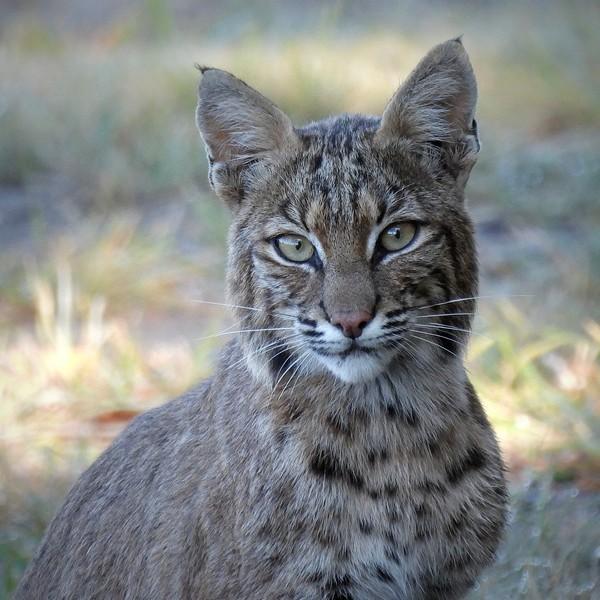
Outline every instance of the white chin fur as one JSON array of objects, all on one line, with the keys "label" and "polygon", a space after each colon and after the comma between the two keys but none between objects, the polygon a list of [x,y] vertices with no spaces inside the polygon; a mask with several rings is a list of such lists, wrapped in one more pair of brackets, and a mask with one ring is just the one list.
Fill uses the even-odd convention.
[{"label": "white chin fur", "polygon": [[332,356],[318,356],[321,363],[326,366],[328,370],[341,380],[347,383],[355,383],[368,381],[379,375],[386,368],[386,363],[380,359],[366,354],[350,355],[344,358]]}]

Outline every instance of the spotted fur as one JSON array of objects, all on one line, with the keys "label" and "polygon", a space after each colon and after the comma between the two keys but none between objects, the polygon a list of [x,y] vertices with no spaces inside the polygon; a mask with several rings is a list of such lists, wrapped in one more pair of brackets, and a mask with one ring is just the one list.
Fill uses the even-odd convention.
[{"label": "spotted fur", "polygon": [[[138,418],[78,480],[50,527],[17,592],[16,598],[187,598],[331,600],[391,599],[426,600],[462,598],[494,556],[505,521],[507,496],[502,462],[493,432],[462,364],[477,294],[477,264],[472,225],[464,205],[464,187],[479,148],[474,114],[477,86],[465,51],[459,39],[434,47],[395,94],[381,118],[344,115],[296,128],[278,107],[230,74],[205,68],[200,88],[197,121],[208,150],[211,186],[233,211],[229,240],[228,295],[245,330],[225,348],[213,378],[188,394]],[[273,240],[283,233],[301,234],[317,249],[307,263],[291,263],[278,252]],[[402,220],[416,224],[417,236],[405,251],[385,252],[378,240],[385,227]],[[347,338],[331,320],[339,312],[368,311],[372,317],[358,337]]]}]

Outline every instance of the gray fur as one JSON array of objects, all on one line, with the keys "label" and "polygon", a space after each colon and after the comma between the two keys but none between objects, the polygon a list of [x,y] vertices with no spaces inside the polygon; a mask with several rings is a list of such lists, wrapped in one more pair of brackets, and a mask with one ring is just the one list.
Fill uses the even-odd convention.
[{"label": "gray fur", "polygon": [[[341,600],[378,599],[432,600],[462,598],[494,556],[505,521],[507,494],[497,441],[462,364],[477,293],[477,263],[471,222],[464,206],[463,189],[478,148],[473,121],[476,93],[475,80],[463,45],[455,39],[433,49],[390,102],[382,118],[343,115],[296,129],[275,105],[231,75],[208,69],[201,82],[197,120],[209,154],[211,184],[232,209],[227,280],[230,303],[261,310],[235,309],[244,329],[270,330],[238,335],[224,350],[214,376],[197,389],[139,417],[79,479],[51,525],[16,594],[16,598],[156,598]],[[383,254],[376,240],[381,227],[404,219],[422,223],[413,247],[393,255]],[[273,237],[292,231],[314,240],[319,258],[312,263],[290,264],[275,252]],[[333,312],[368,310],[376,315],[356,341],[340,337],[328,319]]]}]

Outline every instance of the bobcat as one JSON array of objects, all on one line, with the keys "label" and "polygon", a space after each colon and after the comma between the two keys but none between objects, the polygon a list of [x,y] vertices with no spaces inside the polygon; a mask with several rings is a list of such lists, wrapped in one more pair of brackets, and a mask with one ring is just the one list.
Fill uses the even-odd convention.
[{"label": "bobcat", "polygon": [[466,52],[458,38],[431,49],[392,98],[381,117],[342,115],[299,127],[266,98],[226,71],[203,67],[196,121],[208,151],[210,185],[234,213],[229,236],[228,297],[244,330],[224,348],[214,377],[184,396],[138,417],[78,480],[51,525],[16,594],[16,599],[332,599],[449,599],[462,597],[494,556],[505,522],[507,497],[503,466],[494,434],[462,364],[474,312],[478,276],[472,224],[464,206],[464,188],[479,148],[475,119],[476,81]]}]

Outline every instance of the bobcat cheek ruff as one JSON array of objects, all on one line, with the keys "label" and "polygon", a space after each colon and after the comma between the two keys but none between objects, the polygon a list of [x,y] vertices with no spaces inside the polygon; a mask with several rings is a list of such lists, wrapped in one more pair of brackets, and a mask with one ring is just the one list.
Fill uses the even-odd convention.
[{"label": "bobcat cheek ruff", "polygon": [[474,117],[477,85],[466,52],[458,39],[434,47],[392,97],[381,118],[345,114],[297,128],[278,107],[234,76],[216,69],[204,69],[196,118],[208,152],[210,185],[232,210],[227,277],[229,302],[242,326],[225,348],[212,378],[184,396],[139,417],[81,477],[51,525],[16,594],[16,598],[153,598],[345,600],[450,600],[464,596],[494,556],[505,521],[507,496],[500,453],[492,430],[462,363],[477,297],[477,262],[471,222],[464,205],[464,188],[479,148]]}]

